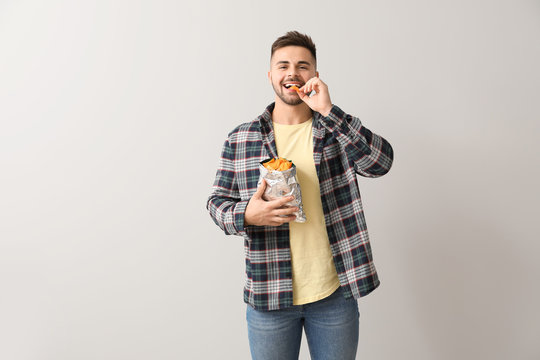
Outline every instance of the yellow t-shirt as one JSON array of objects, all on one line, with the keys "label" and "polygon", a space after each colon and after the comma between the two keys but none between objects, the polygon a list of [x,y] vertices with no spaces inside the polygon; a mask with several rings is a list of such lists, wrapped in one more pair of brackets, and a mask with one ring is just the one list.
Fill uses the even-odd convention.
[{"label": "yellow t-shirt", "polygon": [[276,145],[278,156],[291,160],[296,167],[297,177],[300,185],[303,207],[307,220],[305,223],[290,222],[290,244],[292,263],[293,287],[293,305],[301,305],[322,299],[333,293],[340,285],[337,275],[330,246],[323,213],[319,184],[313,157],[313,143],[312,126],[313,118],[300,124],[286,125],[273,122]]}]

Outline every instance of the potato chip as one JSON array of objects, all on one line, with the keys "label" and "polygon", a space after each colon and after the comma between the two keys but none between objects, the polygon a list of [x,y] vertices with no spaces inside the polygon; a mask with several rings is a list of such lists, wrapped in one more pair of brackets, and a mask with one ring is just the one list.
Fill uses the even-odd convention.
[{"label": "potato chip", "polygon": [[263,164],[268,170],[273,170],[284,171],[290,169],[292,166],[292,162],[286,159],[279,157],[277,158],[273,158]]}]

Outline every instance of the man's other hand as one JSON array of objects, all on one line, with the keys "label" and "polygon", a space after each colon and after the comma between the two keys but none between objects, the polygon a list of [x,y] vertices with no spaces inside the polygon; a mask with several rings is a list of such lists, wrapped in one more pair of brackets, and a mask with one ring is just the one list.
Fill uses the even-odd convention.
[{"label": "man's other hand", "polygon": [[265,180],[263,178],[261,183],[249,201],[244,214],[244,226],[252,225],[263,226],[278,226],[296,219],[296,215],[290,215],[299,210],[297,207],[284,207],[289,202],[294,200],[294,196],[289,196],[269,201],[262,199],[262,195],[263,195],[267,185]]}]

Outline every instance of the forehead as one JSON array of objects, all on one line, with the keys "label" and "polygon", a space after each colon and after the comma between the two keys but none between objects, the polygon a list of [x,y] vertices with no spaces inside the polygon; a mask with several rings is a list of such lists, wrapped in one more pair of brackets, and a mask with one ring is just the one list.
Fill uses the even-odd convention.
[{"label": "forehead", "polygon": [[288,46],[276,49],[271,59],[271,64],[273,65],[279,63],[277,62],[285,61],[293,63],[297,63],[301,61],[314,65],[315,61],[311,53],[307,48],[299,46]]}]

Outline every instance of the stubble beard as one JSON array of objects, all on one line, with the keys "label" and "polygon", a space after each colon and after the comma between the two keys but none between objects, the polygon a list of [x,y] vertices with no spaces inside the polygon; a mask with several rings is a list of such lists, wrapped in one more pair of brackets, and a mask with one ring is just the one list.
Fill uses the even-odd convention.
[{"label": "stubble beard", "polygon": [[272,86],[276,94],[285,104],[293,106],[299,105],[303,103],[303,101],[299,96],[295,97],[293,96],[289,96],[286,94],[284,94],[283,88],[280,83],[279,87],[279,91],[278,88],[277,90],[274,84],[272,84]]}]

